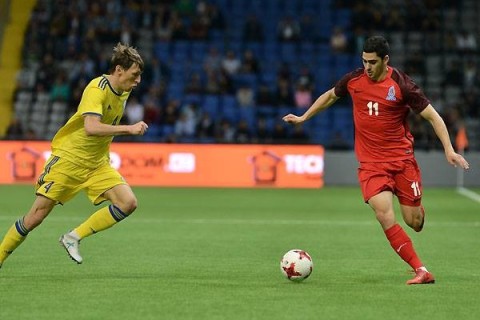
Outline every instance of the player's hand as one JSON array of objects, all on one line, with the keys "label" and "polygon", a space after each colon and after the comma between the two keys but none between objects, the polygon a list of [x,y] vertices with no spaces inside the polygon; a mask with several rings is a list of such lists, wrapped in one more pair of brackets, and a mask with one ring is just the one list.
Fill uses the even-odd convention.
[{"label": "player's hand", "polygon": [[131,134],[134,135],[144,135],[148,128],[148,126],[145,122],[141,121],[137,123],[132,125],[131,126]]},{"label": "player's hand", "polygon": [[284,122],[290,123],[293,124],[299,124],[305,121],[302,117],[299,117],[293,114],[288,114],[282,118]]},{"label": "player's hand", "polygon": [[460,167],[466,170],[467,169],[469,169],[469,163],[465,160],[463,156],[457,153],[453,152],[446,156],[449,163],[455,167],[459,166]]}]

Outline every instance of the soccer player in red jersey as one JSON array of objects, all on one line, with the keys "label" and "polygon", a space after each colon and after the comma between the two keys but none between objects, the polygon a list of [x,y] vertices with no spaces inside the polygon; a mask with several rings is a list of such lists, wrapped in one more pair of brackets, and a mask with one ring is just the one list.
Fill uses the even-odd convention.
[{"label": "soccer player in red jersey", "polygon": [[462,156],[454,151],[447,129],[443,120],[420,89],[407,74],[388,65],[389,59],[389,45],[386,39],[381,36],[374,36],[367,39],[364,44],[362,58],[364,68],[360,68],[347,74],[336,83],[335,87],[325,92],[300,116],[289,114],[283,117],[283,121],[294,124],[300,124],[334,104],[339,98],[350,94],[353,101],[353,113],[355,128],[355,151],[359,164],[358,177],[365,202],[369,204],[393,249],[415,272],[415,277],[406,284],[426,284],[435,282],[434,276],[426,268],[416,253],[411,240],[405,231],[396,221],[393,202],[393,195],[397,196],[404,222],[418,233],[424,226],[425,211],[421,203],[422,193],[421,174],[414,156],[413,143],[414,139],[407,126],[407,116],[410,110],[420,115],[432,125],[437,136],[442,143],[447,161],[452,165],[468,170],[469,164]]}]

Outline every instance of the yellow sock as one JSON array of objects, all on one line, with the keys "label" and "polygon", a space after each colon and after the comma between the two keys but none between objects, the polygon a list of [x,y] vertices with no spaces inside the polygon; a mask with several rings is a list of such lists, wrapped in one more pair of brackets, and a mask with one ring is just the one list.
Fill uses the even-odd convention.
[{"label": "yellow sock", "polygon": [[79,240],[101,231],[107,229],[111,227],[118,222],[128,216],[124,213],[117,207],[113,205],[107,206],[109,207],[104,207],[97,211],[93,214],[84,222],[72,231],[79,237]]},{"label": "yellow sock", "polygon": [[25,227],[23,223],[23,217],[17,221],[11,227],[7,232],[3,240],[0,244],[0,264],[2,264],[7,257],[24,241],[29,232]]}]

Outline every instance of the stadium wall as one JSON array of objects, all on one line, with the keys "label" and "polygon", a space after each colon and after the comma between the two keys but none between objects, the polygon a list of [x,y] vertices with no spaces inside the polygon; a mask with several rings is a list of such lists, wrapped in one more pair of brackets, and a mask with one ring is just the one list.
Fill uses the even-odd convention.
[{"label": "stadium wall", "polygon": [[[416,157],[422,172],[423,186],[448,187],[456,187],[458,180],[463,181],[462,186],[467,187],[480,187],[480,152],[468,152],[465,156],[471,167],[469,170],[462,173],[463,170],[454,168],[446,161],[444,153],[440,151],[433,151],[429,152],[421,151],[415,151]],[[358,163],[355,158],[353,151],[338,152],[325,150],[325,167],[324,182],[326,186],[331,185],[358,185],[357,174]]]}]

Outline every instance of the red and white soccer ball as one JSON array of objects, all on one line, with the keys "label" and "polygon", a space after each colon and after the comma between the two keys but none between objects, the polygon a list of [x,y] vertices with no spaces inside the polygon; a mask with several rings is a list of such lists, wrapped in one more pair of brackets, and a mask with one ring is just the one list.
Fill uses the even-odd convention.
[{"label": "red and white soccer ball", "polygon": [[285,254],[282,258],[280,264],[280,268],[284,276],[288,279],[294,281],[301,281],[309,277],[313,270],[313,262],[311,257],[306,251],[298,249],[292,249]]}]

